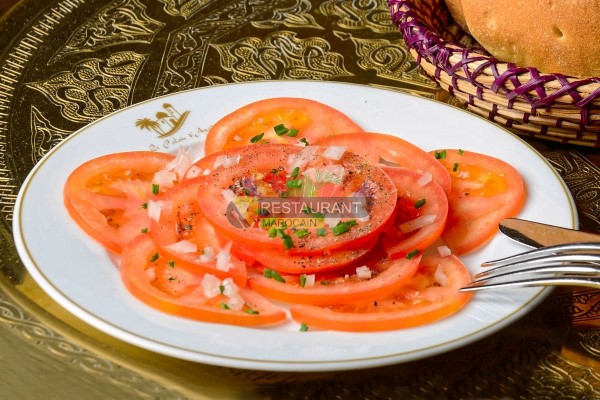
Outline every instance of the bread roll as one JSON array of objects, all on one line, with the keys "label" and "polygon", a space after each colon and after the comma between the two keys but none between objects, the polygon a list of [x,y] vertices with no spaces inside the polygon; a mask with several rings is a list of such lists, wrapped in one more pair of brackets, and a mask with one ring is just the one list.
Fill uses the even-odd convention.
[{"label": "bread roll", "polygon": [[600,0],[460,0],[465,21],[472,36],[491,54],[502,61],[511,62],[523,67],[535,67],[545,73],[557,73],[582,77],[600,77]]},{"label": "bread roll", "polygon": [[465,32],[469,32],[467,24],[463,14],[461,0],[444,0],[453,18],[456,22]]}]

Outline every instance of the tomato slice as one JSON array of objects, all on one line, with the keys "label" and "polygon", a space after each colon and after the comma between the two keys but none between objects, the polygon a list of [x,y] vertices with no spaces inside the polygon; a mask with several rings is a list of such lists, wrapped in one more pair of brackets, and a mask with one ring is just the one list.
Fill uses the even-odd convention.
[{"label": "tomato slice", "polygon": [[110,251],[120,253],[127,242],[139,234],[141,230],[149,226],[148,211],[142,207],[153,196],[152,189],[155,173],[164,169],[173,158],[170,154],[141,151],[111,154],[91,160],[81,165],[70,174],[63,189],[64,203],[69,213],[82,229]]},{"label": "tomato slice", "polygon": [[404,285],[391,295],[374,297],[363,301],[329,306],[295,305],[291,307],[291,315],[293,319],[310,327],[346,331],[380,331],[406,328],[426,324],[450,316],[465,305],[472,294],[460,292],[458,289],[470,282],[470,273],[456,256],[443,257],[432,255],[423,258],[415,275]]},{"label": "tomato slice", "polygon": [[[379,254],[363,262],[355,263],[350,267],[324,273],[296,275],[280,274],[281,279],[265,276],[264,268],[253,268],[249,273],[249,286],[266,297],[290,303],[311,304],[321,305],[326,304],[337,304],[366,299],[391,293],[406,283],[416,272],[421,256],[393,260]],[[305,285],[308,278],[309,286]]]},{"label": "tomato slice", "polygon": [[256,262],[266,267],[274,269],[280,272],[295,274],[307,274],[337,269],[341,268],[361,260],[369,254],[375,244],[376,240],[374,240],[363,248],[343,249],[336,249],[322,253],[303,255],[295,255],[284,252],[273,250],[262,250],[257,252],[249,246],[241,244],[235,244],[232,251],[242,259],[245,260],[252,259]]},{"label": "tomato slice", "polygon": [[[205,165],[217,166],[200,178],[205,180],[205,186],[200,190],[199,207],[220,235],[258,249],[285,251],[293,255],[317,254],[338,248],[359,248],[378,236],[391,218],[396,200],[396,188],[385,172],[352,153],[346,151],[337,161],[326,158],[321,153],[327,149],[320,147],[303,147],[271,144],[244,146],[209,156],[201,162]],[[285,177],[285,191],[280,191],[282,182],[271,179],[273,174]]]},{"label": "tomato slice", "polygon": [[[247,326],[274,324],[284,321],[287,317],[284,311],[248,288],[239,288],[237,292],[227,295],[221,294],[216,283],[217,292],[210,294],[215,289],[202,285],[207,274],[197,273],[171,265],[164,256],[152,261],[158,249],[149,235],[140,235],[125,248],[122,255],[121,274],[124,284],[134,296],[146,304],[161,311],[179,316],[202,321]],[[209,294],[204,294],[207,289]],[[221,286],[226,284],[224,280]]]},{"label": "tomato slice", "polygon": [[448,212],[448,200],[442,188],[433,180],[425,184],[419,183],[422,174],[403,168],[386,166],[382,168],[392,180],[396,186],[398,197],[394,222],[384,233],[382,240],[388,256],[392,258],[403,257],[414,251],[421,253],[440,237],[445,226]]},{"label": "tomato slice", "polygon": [[262,100],[248,104],[232,112],[216,122],[208,132],[205,145],[205,154],[209,155],[216,152],[250,144],[251,142],[266,143],[296,144],[302,138],[310,144],[328,135],[351,131],[362,131],[362,128],[343,113],[331,107],[317,101],[300,98],[281,97]]},{"label": "tomato slice", "polygon": [[160,196],[162,206],[159,218],[150,220],[150,234],[162,254],[175,262],[175,264],[198,272],[210,273],[222,279],[232,277],[238,285],[246,286],[246,264],[233,256],[217,238],[215,230],[201,212],[198,203],[198,192],[203,183],[200,179],[186,181],[180,185],[171,189]]},{"label": "tomato slice", "polygon": [[373,163],[379,163],[388,165],[404,167],[422,173],[431,173],[433,180],[437,182],[447,194],[451,187],[451,180],[450,175],[446,169],[441,166],[432,155],[413,144],[398,137],[382,133],[364,132],[349,132],[336,135],[329,136],[322,139],[315,143],[315,145],[324,146],[345,146],[347,150],[355,153]]},{"label": "tomato slice", "polygon": [[450,171],[452,178],[452,190],[448,198],[449,202],[449,210],[448,219],[442,237],[454,254],[461,255],[474,250],[486,242],[497,233],[498,225],[502,219],[515,216],[523,206],[526,194],[524,182],[518,171],[507,163],[493,157],[473,152],[461,150],[436,150],[439,162]]}]

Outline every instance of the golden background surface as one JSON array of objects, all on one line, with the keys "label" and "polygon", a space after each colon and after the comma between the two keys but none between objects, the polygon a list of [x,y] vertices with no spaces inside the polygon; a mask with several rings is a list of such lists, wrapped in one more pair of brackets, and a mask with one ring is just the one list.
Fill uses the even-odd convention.
[{"label": "golden background surface", "polygon": [[[46,152],[71,133],[102,116],[145,99],[202,86],[271,79],[308,79],[358,83],[388,88],[444,101],[461,106],[427,78],[407,52],[401,36],[391,21],[385,0],[0,0],[0,21],[0,224],[0,398],[15,399],[330,399],[416,399],[445,398],[528,399],[533,398],[600,399],[600,290],[558,290],[528,316],[500,332],[464,348],[424,360],[387,367],[338,373],[271,373],[215,367],[173,359],[130,346],[88,326],[55,303],[34,283],[20,262],[12,243],[12,209],[19,188],[29,171]],[[583,229],[600,232],[600,159],[597,149],[582,149],[529,140],[548,159],[566,181],[576,201]]]}]

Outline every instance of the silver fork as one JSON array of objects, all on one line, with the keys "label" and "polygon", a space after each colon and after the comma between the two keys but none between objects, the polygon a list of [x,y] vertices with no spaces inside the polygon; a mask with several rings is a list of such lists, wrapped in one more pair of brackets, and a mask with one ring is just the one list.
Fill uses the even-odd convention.
[{"label": "silver fork", "polygon": [[466,286],[459,290],[464,291],[472,291],[484,289],[514,286],[562,286],[566,285],[573,286],[582,286],[600,288],[600,243],[583,243],[567,244],[543,247],[501,259],[483,263],[482,266],[492,268],[474,276],[474,280]]}]

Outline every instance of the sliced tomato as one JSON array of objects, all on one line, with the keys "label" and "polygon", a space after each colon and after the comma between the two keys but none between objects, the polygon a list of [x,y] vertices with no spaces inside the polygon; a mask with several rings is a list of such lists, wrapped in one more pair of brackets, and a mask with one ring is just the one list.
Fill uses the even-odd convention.
[{"label": "sliced tomato", "polygon": [[161,208],[160,216],[156,219],[150,219],[149,233],[159,248],[159,252],[179,266],[199,272],[211,273],[220,278],[232,277],[238,285],[246,286],[246,264],[231,254],[226,245],[218,241],[214,228],[202,214],[198,205],[198,194],[203,182],[197,179],[187,181],[160,196]]},{"label": "sliced tomato", "polygon": [[154,152],[127,152],[107,155],[89,161],[79,166],[68,177],[63,192],[65,205],[69,213],[81,228],[110,251],[120,253],[127,242],[136,236],[149,225],[148,212],[144,207],[152,196],[155,173],[166,168],[167,164],[173,159],[172,155]]},{"label": "sliced tomato", "polygon": [[257,251],[249,246],[241,244],[234,244],[232,252],[244,260],[251,259],[263,266],[274,269],[280,272],[284,272],[294,274],[308,274],[342,268],[350,264],[360,261],[369,254],[375,244],[376,240],[371,241],[373,242],[366,243],[364,247],[348,249],[336,249],[320,253],[305,255],[295,255],[280,251],[274,250],[265,250]]},{"label": "sliced tomato", "polygon": [[[345,152],[339,160],[332,160],[319,155],[325,148],[272,145],[250,145],[214,154],[204,159],[202,163],[215,165],[214,169],[200,179],[205,179],[205,186],[200,190],[199,207],[220,234],[230,239],[258,249],[285,250],[290,254],[300,255],[315,254],[338,248],[359,248],[378,236],[391,218],[396,200],[396,188],[388,176],[378,167],[368,163],[353,153]],[[333,222],[304,205],[316,198],[318,204],[331,206],[345,201],[358,204],[356,218],[342,218]],[[301,181],[300,188],[287,188],[286,192],[277,191],[267,178],[275,172],[286,176],[286,181]],[[326,193],[320,192],[319,186],[324,175],[340,186],[334,192],[337,197],[332,198]],[[288,206],[297,210],[294,214],[278,212]],[[343,230],[334,226],[339,222],[348,223],[348,229]],[[277,208],[271,203],[262,204],[269,199],[279,202]],[[316,227],[308,226],[307,220],[316,221]],[[326,215],[342,215],[343,213],[330,213]],[[323,170],[319,179],[314,177]],[[274,223],[282,220],[286,225]]]},{"label": "sliced tomato", "polygon": [[329,306],[297,305],[292,306],[290,311],[293,319],[310,327],[346,331],[380,331],[406,328],[426,324],[450,316],[464,306],[470,297],[470,293],[461,293],[458,289],[470,282],[470,273],[457,257],[453,256],[442,257],[438,256],[428,256],[423,258],[415,275],[404,285],[391,295],[377,296],[362,301]]},{"label": "sliced tomato", "polygon": [[493,157],[473,152],[462,150],[440,150],[435,152],[440,163],[452,174],[452,189],[448,198],[449,202],[449,210],[448,219],[442,237],[454,254],[461,255],[474,250],[486,242],[497,233],[498,225],[502,219],[515,216],[522,207],[526,196],[525,186],[522,178],[518,171],[509,164]]},{"label": "sliced tomato", "polygon": [[421,173],[431,173],[433,180],[437,182],[447,194],[451,187],[451,179],[447,170],[441,166],[432,155],[417,146],[398,137],[382,133],[364,132],[350,132],[329,136],[324,138],[315,143],[315,145],[326,146],[344,146],[350,151],[355,153],[373,163],[378,163],[407,168]]},{"label": "sliced tomato", "polygon": [[[123,251],[121,265],[121,276],[126,287],[134,296],[146,304],[163,312],[183,317],[209,322],[248,326],[275,324],[283,321],[287,318],[285,312],[255,292],[247,288],[239,288],[236,295],[227,295],[219,293],[212,295],[205,294],[205,289],[202,283],[206,275],[202,273],[195,273],[172,264],[164,257],[159,257],[155,259],[158,249],[149,235],[141,235],[129,244]],[[234,301],[239,307],[233,306]]]},{"label": "sliced tomato", "polygon": [[420,183],[421,174],[404,168],[386,166],[382,168],[392,180],[396,186],[398,197],[394,222],[383,234],[383,243],[389,257],[393,258],[402,257],[414,251],[421,253],[439,238],[445,226],[448,212],[448,201],[445,193],[441,187],[433,180],[425,184]]},{"label": "sliced tomato", "polygon": [[301,138],[311,144],[319,139],[328,135],[352,131],[362,131],[362,128],[343,113],[325,104],[312,100],[297,98],[283,97],[262,100],[248,104],[230,113],[215,123],[208,132],[205,145],[205,151],[207,155],[220,151],[250,144],[251,142],[263,143],[297,144]]},{"label": "sliced tomato", "polygon": [[[374,296],[382,296],[396,290],[407,282],[415,273],[421,257],[407,258],[392,260],[379,254],[363,262],[355,263],[350,267],[324,273],[293,275],[283,273],[276,279],[264,273],[265,268],[253,268],[249,273],[249,286],[269,298],[291,303],[310,304],[338,304],[370,298]],[[306,285],[307,278],[310,284]],[[267,272],[272,272],[267,268]]]}]

